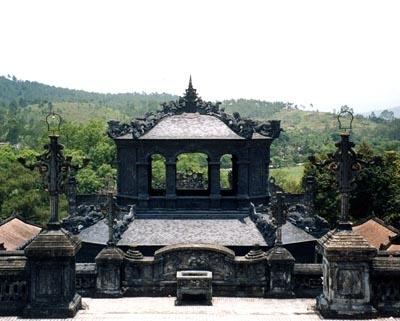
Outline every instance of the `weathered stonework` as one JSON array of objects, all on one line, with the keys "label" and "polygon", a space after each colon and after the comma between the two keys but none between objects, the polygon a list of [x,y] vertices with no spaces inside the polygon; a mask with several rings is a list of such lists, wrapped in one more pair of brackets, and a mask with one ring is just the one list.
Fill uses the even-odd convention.
[{"label": "weathered stonework", "polygon": [[[144,117],[135,119],[129,124],[121,124],[116,121],[109,121],[108,135],[116,142],[118,165],[118,203],[125,205],[136,203],[139,215],[152,215],[155,209],[160,213],[177,209],[194,210],[207,210],[214,209],[233,210],[248,209],[250,201],[256,204],[268,203],[269,196],[267,179],[270,159],[269,150],[274,139],[278,138],[281,131],[280,121],[274,120],[264,123],[242,118],[237,112],[230,116],[216,104],[202,101],[190,83],[185,95],[178,100],[162,105],[162,109],[154,113],[146,113]],[[208,186],[201,186],[205,189],[192,188],[183,188],[177,173],[177,159],[181,153],[201,152],[208,156]],[[165,160],[165,181],[162,189],[153,189],[151,185],[151,171],[152,157],[156,154],[161,154]],[[221,157],[227,154],[232,155],[232,189],[223,191],[220,187],[220,171]]]},{"label": "weathered stonework", "polygon": [[269,290],[266,294],[267,297],[272,297],[287,298],[294,297],[293,286],[293,272],[295,260],[291,253],[282,246],[276,245],[272,249],[268,251],[266,255],[269,268],[270,272],[270,283]]},{"label": "weathered stonework", "polygon": [[323,294],[317,298],[317,308],[324,317],[338,317],[343,318],[366,317],[372,317],[376,316],[376,310],[371,304],[371,294],[370,271],[371,261],[376,254],[376,249],[370,245],[363,237],[357,234],[348,226],[339,226],[339,228],[329,233],[320,239],[318,245],[323,255]]},{"label": "weathered stonework", "polygon": [[202,298],[205,302],[206,305],[212,305],[212,272],[208,271],[178,271],[176,276],[177,280],[177,297],[174,305],[182,305],[184,302],[184,296],[202,296]]},{"label": "weathered stonework", "polygon": [[27,288],[26,283],[28,272],[26,267],[27,263],[27,259],[24,255],[23,251],[0,251],[0,315],[15,315],[20,313],[26,305],[27,297]]},{"label": "weathered stonework", "polygon": [[28,282],[28,302],[26,307],[23,312],[24,317],[74,317],[81,305],[81,296],[76,292],[75,265],[75,256],[81,245],[80,241],[67,232],[61,229],[44,231],[25,248],[25,254],[28,259],[28,263],[30,271]]},{"label": "weathered stonework", "polygon": [[145,257],[138,259],[133,259],[126,255],[124,261],[124,274],[123,286],[126,290],[124,295],[131,296],[163,296],[168,295],[175,296],[177,284],[176,273],[180,271],[211,271],[213,276],[213,295],[224,296],[263,297],[268,286],[269,275],[265,255],[257,255],[247,259],[243,256],[235,256],[234,252],[223,246],[207,244],[178,244],[162,248],[156,252],[154,257]]},{"label": "weathered stonework", "polygon": [[380,315],[396,316],[400,316],[400,252],[396,256],[385,254],[374,258],[372,262],[372,293],[372,302],[374,306],[378,311]]},{"label": "weathered stonework", "polygon": [[100,252],[96,258],[97,273],[96,288],[96,297],[121,297],[123,293],[121,287],[121,269],[124,258],[124,253],[118,248],[114,246],[108,246]]}]

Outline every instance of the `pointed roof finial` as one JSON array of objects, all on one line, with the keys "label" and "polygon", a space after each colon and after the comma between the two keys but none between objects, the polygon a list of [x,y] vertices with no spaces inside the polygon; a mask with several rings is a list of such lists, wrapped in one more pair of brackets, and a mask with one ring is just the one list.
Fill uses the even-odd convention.
[{"label": "pointed roof finial", "polygon": [[192,80],[192,78],[190,74],[188,89],[193,89]]},{"label": "pointed roof finial", "polygon": [[190,74],[188,89],[187,87],[185,94],[183,98],[186,104],[186,106],[185,108],[187,112],[196,112],[196,109],[197,103],[200,99],[197,94],[196,89],[194,89],[192,83],[192,78]]}]

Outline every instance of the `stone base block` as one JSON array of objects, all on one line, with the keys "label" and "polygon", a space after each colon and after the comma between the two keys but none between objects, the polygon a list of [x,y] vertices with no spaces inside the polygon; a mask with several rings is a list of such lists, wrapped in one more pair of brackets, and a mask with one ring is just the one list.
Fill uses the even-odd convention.
[{"label": "stone base block", "polygon": [[18,302],[14,301],[2,301],[0,304],[0,316],[17,316],[21,314],[25,305],[25,301],[20,300],[22,301]]},{"label": "stone base block", "polygon": [[396,301],[394,302],[389,302],[379,303],[376,307],[379,312],[380,315],[386,316],[399,317],[400,315],[400,302]]},{"label": "stone base block", "polygon": [[359,304],[349,299],[349,303],[345,304],[341,303],[331,303],[322,295],[317,297],[316,307],[319,313],[325,318],[351,319],[359,318],[362,319],[377,318],[377,311],[372,305],[368,304]]},{"label": "stone base block", "polygon": [[95,297],[100,298],[119,298],[123,297],[123,292],[120,290],[100,290],[102,291],[98,291],[95,293]]},{"label": "stone base block", "polygon": [[30,304],[24,309],[23,314],[23,318],[72,318],[76,315],[78,311],[82,306],[81,297],[79,294],[75,294],[73,300],[68,303],[53,303],[55,304],[48,303],[44,304],[36,303]]},{"label": "stone base block", "polygon": [[265,296],[267,298],[275,298],[286,299],[293,298],[295,297],[295,293],[292,291],[270,291],[272,292],[267,292]]},{"label": "stone base block", "polygon": [[207,297],[203,300],[201,300],[189,301],[178,298],[175,301],[175,306],[190,305],[199,305],[212,306],[212,299]]}]

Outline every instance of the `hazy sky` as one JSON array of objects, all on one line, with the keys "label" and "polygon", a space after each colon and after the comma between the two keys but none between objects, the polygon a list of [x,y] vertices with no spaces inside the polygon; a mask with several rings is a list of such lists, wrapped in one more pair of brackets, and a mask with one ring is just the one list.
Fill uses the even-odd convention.
[{"label": "hazy sky", "polygon": [[335,0],[298,1],[264,1],[181,0],[111,1],[0,0],[0,75],[12,74],[21,79],[34,80],[51,85],[102,92],[164,92],[182,94],[187,85],[189,74],[193,76],[194,85],[203,99],[251,98],[292,102],[330,111],[346,103],[358,111],[362,111],[400,106],[400,1]]}]

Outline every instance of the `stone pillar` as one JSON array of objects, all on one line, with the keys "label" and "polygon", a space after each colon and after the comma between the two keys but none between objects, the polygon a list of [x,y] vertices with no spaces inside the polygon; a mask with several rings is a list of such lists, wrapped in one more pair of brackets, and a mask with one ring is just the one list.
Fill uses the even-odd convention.
[{"label": "stone pillar", "polygon": [[149,198],[149,163],[146,161],[142,161],[136,163],[138,171],[138,195],[139,207],[143,208],[147,207]]},{"label": "stone pillar", "polygon": [[173,208],[175,207],[176,195],[176,163],[175,159],[171,160],[172,159],[168,159],[166,163],[166,206],[169,208]]},{"label": "stone pillar", "polygon": [[370,245],[363,237],[353,232],[350,225],[346,226],[339,226],[339,228],[330,232],[318,241],[318,246],[323,256],[323,294],[317,297],[317,308],[324,317],[352,318],[359,317],[372,317],[376,316],[376,311],[371,304],[370,266],[372,258],[376,255],[376,249]]},{"label": "stone pillar", "polygon": [[136,158],[137,150],[125,142],[117,141],[117,184],[118,194],[133,196],[138,196],[138,174],[139,168],[135,166],[137,160]]},{"label": "stone pillar", "polygon": [[269,268],[270,272],[270,283],[269,290],[266,295],[268,297],[289,298],[294,297],[293,286],[294,281],[293,277],[293,273],[295,260],[291,253],[286,249],[280,245],[276,245],[266,253]]},{"label": "stone pillar", "polygon": [[249,161],[247,160],[240,159],[235,163],[237,164],[238,174],[237,199],[238,197],[239,204],[238,204],[240,208],[247,208],[249,205],[249,171],[248,169],[249,165]]},{"label": "stone pillar", "polygon": [[121,283],[122,283],[121,276],[121,269],[124,257],[122,250],[115,246],[107,246],[95,258],[97,270],[96,289],[96,297],[108,297],[113,298],[122,296]]},{"label": "stone pillar", "polygon": [[209,169],[208,167],[209,173],[209,179],[210,193],[211,205],[210,203],[211,208],[220,208],[221,193],[220,186],[220,162],[213,159],[211,159],[208,163]]},{"label": "stone pillar", "polygon": [[30,275],[28,279],[28,303],[22,314],[30,318],[40,317],[55,318],[65,318],[74,317],[81,306],[81,296],[77,294],[75,287],[75,256],[81,245],[80,240],[60,228],[55,230],[48,230],[41,233],[25,248],[25,255],[27,256],[30,271]]}]

